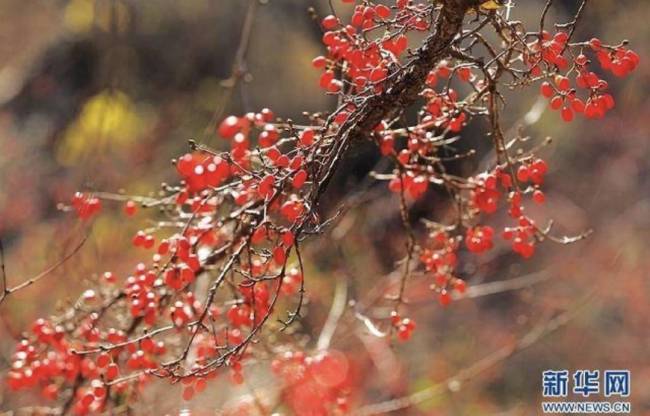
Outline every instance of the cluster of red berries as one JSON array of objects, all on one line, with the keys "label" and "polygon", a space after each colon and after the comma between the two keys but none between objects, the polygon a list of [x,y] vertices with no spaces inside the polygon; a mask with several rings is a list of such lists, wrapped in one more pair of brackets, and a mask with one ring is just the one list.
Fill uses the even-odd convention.
[{"label": "cluster of red berries", "polygon": [[270,311],[271,303],[270,305],[271,297],[268,285],[264,282],[257,283],[249,282],[243,282],[238,289],[243,298],[241,303],[231,306],[227,313],[228,320],[234,328],[238,328],[242,326],[252,326],[259,323],[263,317],[267,315]]},{"label": "cluster of red berries", "polygon": [[87,219],[100,212],[101,210],[101,203],[100,199],[92,195],[85,194],[80,192],[76,192],[73,196],[71,202],[72,206],[76,212],[79,218],[83,219]]},{"label": "cluster of red berries", "polygon": [[[503,168],[499,167],[492,172],[480,174],[474,180],[476,186],[473,190],[471,200],[474,207],[480,212],[491,214],[497,211],[502,193],[499,189],[499,185],[507,195],[508,209],[509,216],[518,221],[518,225],[515,229],[506,228],[502,235],[505,240],[512,240],[512,249],[526,259],[534,254],[535,235],[537,231],[532,220],[524,215],[524,207],[522,203],[522,191],[513,190],[513,181],[511,175]],[[548,168],[547,164],[542,158],[525,159],[516,170],[515,177],[520,186],[531,184],[527,192],[531,194],[534,202],[542,205],[545,201],[545,194],[538,188],[543,184]],[[493,229],[487,226],[469,228],[466,233],[465,240],[467,248],[472,252],[479,253],[492,248]],[[517,235],[512,234],[516,229]]]},{"label": "cluster of red berries", "polygon": [[[380,93],[383,89],[383,83],[390,75],[391,64],[403,54],[408,47],[407,31],[423,31],[429,29],[430,23],[423,16],[426,5],[420,3],[412,4],[408,1],[398,0],[394,9],[384,4],[363,3],[355,6],[349,24],[345,25],[337,17],[330,15],[322,19],[321,24],[325,31],[321,40],[328,50],[328,56],[318,56],[312,61],[313,67],[324,70],[319,81],[320,87],[331,93],[340,93],[343,89],[346,83],[337,77],[337,71],[341,71],[343,76],[350,82],[352,92],[359,94],[370,93]],[[367,32],[378,31],[382,28],[387,29],[383,36],[370,41]]]},{"label": "cluster of red berries", "polygon": [[136,234],[133,238],[132,242],[133,246],[148,249],[152,249],[155,243],[155,239],[152,235],[148,234],[141,230],[136,233]]},{"label": "cluster of red berries", "polygon": [[511,177],[506,173],[501,170],[497,170],[493,173],[489,174],[480,174],[475,178],[476,186],[472,193],[472,203],[476,209],[487,214],[491,214],[496,212],[501,195],[497,187],[498,187],[499,181],[504,188],[509,189],[512,185]]},{"label": "cluster of red berries", "polygon": [[569,61],[564,55],[567,48],[567,44],[569,37],[567,32],[559,31],[552,35],[548,31],[543,31],[539,37],[528,44],[528,51],[524,56],[524,60],[528,65],[533,76],[540,76],[543,72],[542,66],[546,65],[556,67],[561,70],[567,69],[569,65]]},{"label": "cluster of red berries", "polygon": [[208,188],[213,188],[218,186],[226,180],[231,175],[231,169],[229,163],[217,156],[204,155],[187,153],[178,159],[176,163],[176,168],[179,174],[185,181],[187,186],[187,190],[190,194],[198,192]]},{"label": "cluster of red berries", "polygon": [[474,253],[481,253],[492,249],[493,245],[492,239],[494,234],[493,228],[489,226],[477,226],[466,229],[465,243],[468,250]]},{"label": "cluster of red berries", "polygon": [[420,94],[428,101],[424,107],[428,114],[422,119],[420,124],[424,125],[448,130],[453,133],[457,133],[461,131],[467,120],[467,116],[458,102],[459,97],[457,91],[452,88],[446,88],[441,92],[437,92],[433,89],[437,84],[439,79],[449,78],[453,75],[463,82],[470,82],[476,79],[470,67],[460,65],[455,68],[451,68],[446,60],[442,60],[428,75],[425,82],[428,88],[424,89]]},{"label": "cluster of red berries", "polygon": [[[309,180],[309,174],[306,164],[305,152],[315,144],[320,138],[312,127],[302,129],[295,137],[286,140],[296,145],[289,153],[283,153],[277,145],[280,135],[274,124],[270,123],[274,114],[266,108],[259,113],[250,113],[242,117],[229,116],[221,124],[218,131],[221,136],[232,140],[233,149],[230,153],[236,163],[231,170],[233,174],[242,178],[241,183],[233,192],[233,198],[238,205],[243,205],[258,198],[267,201],[271,201],[271,211],[277,211],[288,221],[292,223],[299,219],[306,209],[298,194]],[[258,177],[247,176],[240,169],[250,167],[250,143],[248,138],[251,132],[256,129],[262,131],[258,136],[258,145],[262,149],[258,156],[263,158],[270,168],[268,172]]]},{"label": "cluster of red berries", "polygon": [[611,71],[615,76],[624,77],[636,69],[640,61],[639,55],[635,52],[622,46],[611,48],[604,47],[601,40],[597,38],[592,38],[589,42],[590,46],[596,53],[597,58],[602,68]]},{"label": "cluster of red berries", "polygon": [[399,340],[403,341],[407,341],[411,338],[412,334],[416,327],[416,324],[414,320],[410,318],[402,318],[396,311],[392,311],[390,316],[391,320],[391,324],[396,331],[397,336]]},{"label": "cluster of red berries", "polygon": [[342,353],[335,350],[325,350],[310,356],[301,351],[287,351],[271,362],[271,368],[274,374],[281,378],[284,382],[283,393],[283,399],[295,414],[321,416],[346,414],[349,406],[347,398],[352,379],[349,359]]},{"label": "cluster of red berries", "polygon": [[428,178],[423,175],[416,175],[412,172],[408,172],[405,174],[394,178],[389,182],[388,186],[391,191],[397,193],[405,192],[414,199],[418,199],[424,195],[427,190],[429,182]]},{"label": "cluster of red berries", "polygon": [[[167,316],[178,330],[186,330],[200,314],[203,306],[186,288],[193,283],[203,264],[198,255],[201,250],[212,251],[225,241],[222,235],[225,231],[214,227],[210,221],[218,203],[223,205],[224,192],[236,206],[259,201],[268,205],[267,213],[279,213],[276,219],[269,216],[265,222],[250,229],[249,244],[256,249],[256,255],[239,265],[241,272],[253,278],[243,280],[238,287],[239,299],[223,315],[224,320],[212,337],[199,332],[196,338],[198,347],[196,366],[207,365],[228,345],[239,345],[245,341],[245,333],[261,323],[271,312],[271,283],[255,282],[255,278],[284,270],[289,250],[294,244],[295,236],[290,226],[302,216],[305,208],[299,193],[310,179],[303,154],[320,140],[319,128],[304,128],[287,141],[296,145],[288,152],[280,151],[279,132],[272,123],[273,114],[267,109],[255,114],[251,113],[241,117],[230,116],[220,124],[218,131],[221,136],[232,141],[232,150],[223,156],[201,151],[185,154],[176,161],[176,168],[182,180],[180,187],[170,189],[173,193],[171,201],[181,210],[188,206],[193,215],[206,219],[184,228],[183,232],[158,241],[145,231],[139,231],[133,238],[134,246],[155,250],[152,264],[138,263],[133,274],[124,280],[123,291],[132,317],[154,329],[161,316]],[[146,370],[157,371],[162,375],[167,371],[159,367],[167,348],[148,337],[129,340],[124,333],[117,331],[102,332],[96,321],[99,316],[93,315],[80,324],[77,330],[89,349],[108,344],[107,351],[99,354],[95,363],[85,355],[74,355],[72,346],[55,348],[66,351],[65,359],[76,363],[71,376],[87,367],[92,370],[84,373],[85,384],[77,390],[74,407],[78,414],[101,410],[108,392],[106,386],[97,380],[113,381],[119,377],[121,361],[130,373]],[[302,272],[295,268],[287,268],[279,280],[272,282],[274,292],[289,295],[296,294],[302,285]],[[217,372],[210,371],[198,376],[183,377],[184,387],[183,398],[188,399],[205,388],[205,382]],[[99,200],[79,193],[73,200],[74,207],[85,219],[98,210]],[[228,359],[232,382],[243,382],[242,354]],[[265,159],[267,171],[264,175],[250,175],[253,155]],[[18,388],[34,386],[32,379],[17,372],[12,374],[12,385]],[[109,293],[89,291],[83,298],[88,304]],[[222,315],[220,308],[211,304],[208,315],[215,321]],[[132,216],[136,211],[136,204],[129,200],[124,207],[125,215]],[[110,286],[118,281],[113,273],[106,272],[101,279]],[[258,145],[254,151],[248,138],[256,130]],[[54,387],[38,379],[36,384],[44,384],[50,397]],[[119,383],[111,392],[126,388],[129,383]],[[137,379],[144,383],[148,376],[143,375]],[[223,187],[223,193],[217,194],[217,187]],[[60,339],[66,339],[61,328]]]},{"label": "cluster of red berries", "polygon": [[[608,83],[588,69],[590,62],[585,53],[581,52],[573,58],[576,73],[575,80],[576,86],[588,91],[586,102],[577,97],[576,90],[571,87],[570,78],[559,74],[554,75],[553,83],[545,81],[541,84],[540,91],[543,96],[550,99],[550,107],[554,110],[560,110],[562,119],[567,122],[573,121],[575,113],[582,113],[587,119],[596,119],[604,117],[605,113],[613,108],[615,104],[613,97],[607,93]],[[561,71],[567,69],[568,61],[564,54],[568,47],[568,33],[559,31],[553,37],[547,32],[542,32],[542,44],[536,41],[529,45],[530,49],[534,52],[528,56],[528,62],[533,76],[540,76],[543,72],[539,63],[544,62],[548,65],[556,67]],[[616,76],[623,77],[635,70],[639,63],[639,56],[634,52],[622,46],[616,47],[604,46],[599,39],[593,38],[588,43],[591,49],[595,53],[602,69],[611,71]]]},{"label": "cluster of red berries", "polygon": [[446,306],[450,304],[452,300],[451,291],[455,291],[459,294],[463,294],[466,289],[466,282],[454,275],[458,260],[457,252],[459,247],[459,239],[451,235],[446,231],[439,230],[432,232],[429,236],[429,242],[427,246],[422,249],[419,258],[427,271],[433,274],[433,282],[430,288],[438,293],[438,301],[442,306]]},{"label": "cluster of red berries", "polygon": [[[506,227],[501,236],[506,240],[511,240],[513,251],[525,258],[531,257],[535,251],[535,239],[536,229],[533,221],[529,218],[525,216],[520,216],[518,219],[518,227]],[[521,194],[516,194],[515,198]]]},{"label": "cluster of red berries", "polygon": [[520,165],[517,170],[516,175],[517,179],[520,183],[524,184],[529,181],[538,186],[544,183],[544,177],[548,170],[548,165],[543,159],[537,158],[538,159],[528,160]]},{"label": "cluster of red berries", "polygon": [[[116,362],[119,351],[99,354],[95,360],[75,354],[72,349],[79,345],[68,343],[63,327],[40,318],[32,325],[31,332],[34,338],[32,341],[25,339],[19,343],[14,354],[12,367],[7,376],[8,385],[13,391],[40,387],[42,396],[49,400],[56,400],[64,383],[71,383],[78,378],[89,380],[88,384],[77,390],[73,409],[76,415],[102,411],[105,404],[107,391],[104,380],[109,382],[118,378],[119,368]],[[100,337],[112,343],[117,344],[125,341],[127,336],[121,331],[112,329],[100,335],[96,328],[90,331],[89,321],[79,325],[78,331],[84,334],[84,338],[90,341]],[[162,343],[154,343],[149,339],[144,339],[141,344],[142,350],[158,353],[165,352]],[[123,392],[127,386],[118,384],[112,388],[117,395]],[[136,354],[136,346],[132,345],[128,350],[132,354]]]}]

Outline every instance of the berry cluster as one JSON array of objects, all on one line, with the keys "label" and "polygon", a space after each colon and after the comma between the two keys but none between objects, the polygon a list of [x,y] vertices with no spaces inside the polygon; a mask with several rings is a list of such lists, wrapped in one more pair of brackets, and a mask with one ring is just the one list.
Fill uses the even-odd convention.
[{"label": "berry cluster", "polygon": [[416,327],[416,324],[414,320],[410,318],[401,318],[399,314],[394,310],[391,314],[391,322],[392,326],[396,331],[398,339],[402,341],[407,341],[411,338],[412,334]]},{"label": "berry cluster", "polygon": [[82,193],[83,192],[76,192],[73,196],[71,200],[71,205],[77,214],[81,219],[87,219],[100,212],[101,210],[101,203],[100,199],[94,196]]},{"label": "berry cluster", "polygon": [[419,258],[427,272],[431,273],[433,278],[431,289],[438,293],[438,301],[443,306],[447,306],[452,300],[451,291],[455,291],[459,294],[464,294],[466,287],[466,283],[455,275],[455,271],[458,260],[459,238],[450,235],[447,231],[438,230],[432,232],[429,236],[428,245],[423,248]]},{"label": "berry cluster", "polygon": [[[545,81],[541,84],[540,89],[541,94],[550,100],[550,107],[554,110],[560,110],[562,119],[567,122],[573,121],[575,113],[582,113],[588,119],[600,119],[615,106],[615,101],[611,94],[607,93],[608,83],[588,68],[592,63],[584,53],[590,50],[595,54],[602,70],[611,71],[615,76],[622,77],[626,76],[637,68],[639,61],[639,55],[623,46],[606,46],[596,37],[585,43],[569,44],[569,35],[563,31],[559,31],[553,35],[545,31],[541,36],[542,40],[536,40],[529,45],[532,53],[527,54],[527,60],[532,74],[536,76],[547,74],[552,77],[553,82]],[[578,97],[576,88],[572,88],[570,76],[574,79],[576,87],[585,90],[587,95],[586,101]],[[566,75],[557,74],[550,75],[557,71],[566,71]]]},{"label": "berry cluster", "polygon": [[300,351],[290,351],[283,353],[271,362],[271,370],[284,382],[283,393],[284,400],[296,415],[339,415],[346,414],[348,410],[348,399],[352,378],[349,359],[341,352],[334,350],[325,350],[310,356]]}]

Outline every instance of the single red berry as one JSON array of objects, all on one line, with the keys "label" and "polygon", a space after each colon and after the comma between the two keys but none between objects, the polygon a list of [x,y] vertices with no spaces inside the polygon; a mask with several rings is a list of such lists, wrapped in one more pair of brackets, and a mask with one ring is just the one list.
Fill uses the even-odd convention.
[{"label": "single red berry", "polygon": [[567,91],[570,87],[570,83],[568,78],[560,75],[555,76],[555,83],[558,88],[562,91]]},{"label": "single red berry", "polygon": [[244,378],[241,372],[235,371],[234,370],[231,374],[231,381],[235,384],[239,385],[243,383],[244,382]]},{"label": "single red berry", "polygon": [[602,46],[602,42],[597,38],[592,38],[589,42],[591,48],[596,51],[600,50],[600,49]]},{"label": "single red berry", "polygon": [[570,122],[573,120],[573,116],[574,116],[573,112],[570,108],[566,107],[563,107],[561,111],[561,115],[562,119],[566,122]]},{"label": "single red berry", "polygon": [[313,143],[315,135],[314,130],[310,128],[305,128],[299,135],[299,141],[301,145],[306,147],[311,145]]},{"label": "single red berry", "polygon": [[402,341],[408,341],[411,337],[411,330],[409,330],[406,326],[402,325],[401,324],[398,328],[397,333],[398,338]]},{"label": "single red berry", "polygon": [[221,137],[225,139],[229,139],[234,138],[235,134],[239,132],[241,128],[240,119],[237,117],[231,115],[223,120],[220,124],[218,128],[218,132]]},{"label": "single red berry", "polygon": [[301,189],[307,179],[308,175],[306,171],[304,169],[300,169],[295,175],[292,181],[292,186],[296,189]]},{"label": "single red berry", "polygon": [[452,298],[448,291],[447,291],[443,289],[440,293],[438,299],[440,304],[444,307],[444,306],[448,306],[451,302]]},{"label": "single red berry", "polygon": [[321,56],[318,56],[312,60],[312,66],[316,68],[324,68],[327,64],[327,60],[325,57]]},{"label": "single red berry", "polygon": [[102,368],[104,368],[110,364],[111,359],[109,354],[104,352],[105,353],[102,353],[98,356],[96,361],[97,367]]},{"label": "single red berry", "polygon": [[119,374],[119,369],[117,365],[118,364],[112,363],[107,366],[106,371],[106,379],[109,381],[115,380],[118,376]]},{"label": "single red berry", "polygon": [[95,396],[91,393],[86,393],[81,399],[80,404],[81,402],[82,406],[87,408],[88,407],[95,401]]},{"label": "single red berry", "polygon": [[262,117],[263,121],[264,121],[268,123],[272,122],[274,118],[274,114],[273,111],[267,108],[263,108],[260,112],[260,114]]},{"label": "single red berry", "polygon": [[139,247],[144,246],[147,235],[143,232],[145,231],[138,231],[134,237],[133,238],[132,242],[135,247]]},{"label": "single red berry", "polygon": [[385,5],[379,4],[374,9],[377,16],[382,19],[385,19],[389,17],[391,13],[389,8]]},{"label": "single red berry", "polygon": [[339,21],[337,17],[333,15],[329,15],[324,18],[323,18],[321,23],[323,27],[327,30],[331,30],[335,28],[339,23]]},{"label": "single red berry", "polygon": [[105,272],[103,275],[103,279],[108,283],[113,284],[111,283],[115,283],[116,279],[116,278],[113,273],[109,272]]},{"label": "single red berry", "polygon": [[41,395],[46,399],[51,400],[55,400],[58,398],[58,394],[59,388],[56,384],[50,384],[46,386],[42,389]]},{"label": "single red berry", "polygon": [[133,216],[136,212],[137,210],[137,206],[135,202],[131,200],[127,201],[124,207],[124,210],[125,214],[129,216]]},{"label": "single red berry", "polygon": [[286,231],[282,233],[282,238],[283,244],[287,247],[289,247],[293,245],[294,241],[295,238],[293,233],[289,230]]},{"label": "single red berry", "polygon": [[571,106],[574,111],[580,113],[581,113],[584,111],[584,107],[585,107],[584,103],[581,99],[577,98],[574,98],[571,102]]},{"label": "single red berry", "polygon": [[277,246],[273,251],[273,258],[274,262],[278,265],[281,265],[285,263],[286,259],[286,253],[284,248]]},{"label": "single red berry", "polygon": [[150,249],[154,246],[155,242],[155,238],[151,235],[146,235],[146,236],[142,245],[145,249]]},{"label": "single red berry", "polygon": [[557,95],[551,99],[550,104],[551,109],[556,110],[560,109],[562,106],[564,101],[562,97],[558,95]]},{"label": "single red berry", "polygon": [[186,401],[190,401],[193,397],[195,392],[194,393],[194,388],[190,386],[183,388],[182,398]]},{"label": "single red berry", "polygon": [[540,91],[543,96],[547,98],[549,98],[553,96],[554,92],[554,90],[552,86],[549,82],[543,82],[540,87]]},{"label": "single red berry", "polygon": [[520,165],[518,169],[516,174],[518,181],[523,182],[527,182],[529,178],[529,170],[527,166],[525,165]]}]

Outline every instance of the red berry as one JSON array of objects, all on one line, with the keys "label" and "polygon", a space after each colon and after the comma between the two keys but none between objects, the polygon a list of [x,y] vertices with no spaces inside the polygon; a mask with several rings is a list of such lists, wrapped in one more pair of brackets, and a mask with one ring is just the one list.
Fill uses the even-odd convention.
[{"label": "red berry", "polygon": [[326,30],[330,30],[335,28],[339,23],[339,21],[337,17],[333,15],[329,15],[322,19],[322,25]]},{"label": "red berry", "polygon": [[563,107],[561,111],[561,115],[562,119],[566,122],[571,122],[573,119],[573,112],[570,108],[566,107]]},{"label": "red berry", "polygon": [[230,139],[234,137],[236,133],[238,133],[241,129],[240,118],[231,115],[223,120],[220,124],[218,128],[218,133],[222,138],[226,139]]},{"label": "red berry", "polygon": [[584,111],[584,103],[581,99],[577,98],[574,98],[571,102],[571,106],[574,111],[580,113]]},{"label": "red berry", "polygon": [[552,98],[550,102],[550,106],[553,110],[557,110],[561,108],[564,100],[563,99],[561,96],[556,96]]},{"label": "red berry", "polygon": [[452,298],[448,291],[447,291],[443,289],[440,293],[438,298],[439,302],[442,306],[448,306],[451,302]]},{"label": "red berry", "polygon": [[102,353],[98,356],[96,361],[97,367],[102,368],[104,368],[110,364],[111,359],[109,354],[104,352],[105,353]]},{"label": "red berry", "polygon": [[300,169],[295,175],[292,181],[292,186],[296,189],[301,189],[304,184],[308,176],[307,172],[303,169]]},{"label": "red berry", "polygon": [[144,246],[147,235],[142,231],[138,231],[134,237],[133,238],[132,242],[135,247],[139,247]]},{"label": "red berry", "polygon": [[391,14],[390,10],[387,6],[380,4],[375,7],[375,12],[379,18],[384,19],[388,18]]},{"label": "red berry", "polygon": [[520,165],[518,169],[516,174],[518,181],[523,182],[527,182],[529,179],[529,170],[527,166],[525,165]]},{"label": "red berry", "polygon": [[194,395],[194,388],[190,386],[186,387],[183,390],[182,396],[183,400],[188,401],[192,399]]},{"label": "red berry", "polygon": [[280,247],[276,247],[273,251],[273,259],[274,261],[277,265],[281,265],[285,263],[286,259],[286,253],[284,248]]},{"label": "red berry", "polygon": [[42,391],[41,393],[43,397],[49,400],[55,400],[58,398],[58,394],[59,388],[56,384],[50,384],[46,386],[45,386]]},{"label": "red berry", "polygon": [[570,87],[570,83],[568,78],[563,76],[557,75],[555,78],[555,83],[558,88],[562,91],[567,91]]},{"label": "red berry", "polygon": [[602,46],[602,42],[597,38],[592,38],[589,42],[591,48],[596,51],[600,50],[600,49]]},{"label": "red berry", "polygon": [[327,60],[326,58],[322,56],[318,56],[312,60],[312,66],[314,66],[316,68],[324,68],[327,64]]},{"label": "red berry", "polygon": [[397,334],[398,338],[402,341],[407,341],[409,340],[411,336],[411,332],[406,326],[402,325],[398,327]]},{"label": "red berry", "polygon": [[82,405],[82,406],[87,408],[88,407],[95,401],[95,396],[91,393],[86,393],[82,398],[80,402]]},{"label": "red berry", "polygon": [[118,376],[119,374],[119,369],[117,365],[118,364],[112,363],[107,366],[106,371],[106,379],[109,381],[115,380]]},{"label": "red berry", "polygon": [[103,275],[103,279],[108,283],[113,284],[111,283],[115,283],[116,279],[112,272],[105,272]]},{"label": "red berry", "polygon": [[305,128],[299,135],[299,141],[301,145],[306,147],[311,145],[313,143],[315,135],[314,131],[310,128]]},{"label": "red berry", "polygon": [[454,288],[459,294],[463,294],[466,290],[466,285],[465,281],[461,279],[457,279],[454,283]]},{"label": "red berry", "polygon": [[231,381],[235,384],[239,385],[243,383],[244,382],[244,378],[241,372],[233,371],[231,374]]},{"label": "red berry", "polygon": [[126,215],[131,216],[132,216],[136,213],[137,209],[137,206],[135,202],[130,200],[128,201],[127,201],[124,207],[124,211]]},{"label": "red berry", "polygon": [[543,82],[540,87],[540,91],[543,96],[547,98],[549,98],[553,96],[554,92],[554,90],[552,86],[549,82]]}]

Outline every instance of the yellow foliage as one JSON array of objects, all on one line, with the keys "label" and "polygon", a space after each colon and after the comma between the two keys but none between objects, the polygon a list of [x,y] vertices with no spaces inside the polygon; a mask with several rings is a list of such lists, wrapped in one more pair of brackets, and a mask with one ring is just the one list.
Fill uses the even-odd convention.
[{"label": "yellow foliage", "polygon": [[66,6],[64,12],[64,25],[70,30],[74,32],[84,32],[91,29],[94,19],[94,7],[93,0],[71,0]]},{"label": "yellow foliage", "polygon": [[480,7],[485,10],[496,10],[504,6],[498,1],[492,0],[488,0],[480,4]]},{"label": "yellow foliage", "polygon": [[134,104],[127,95],[119,91],[104,91],[87,100],[78,117],[67,129],[57,149],[57,157],[60,163],[67,165],[73,164],[89,154],[124,147],[133,142],[142,131],[144,122],[138,113]]},{"label": "yellow foliage", "polygon": [[64,11],[64,23],[67,29],[73,32],[87,32],[95,25],[99,28],[105,31],[110,31],[114,29],[119,33],[124,32],[127,28],[130,17],[129,12],[126,6],[120,2],[111,2],[107,1],[97,2],[94,0],[70,0],[67,4]]}]

